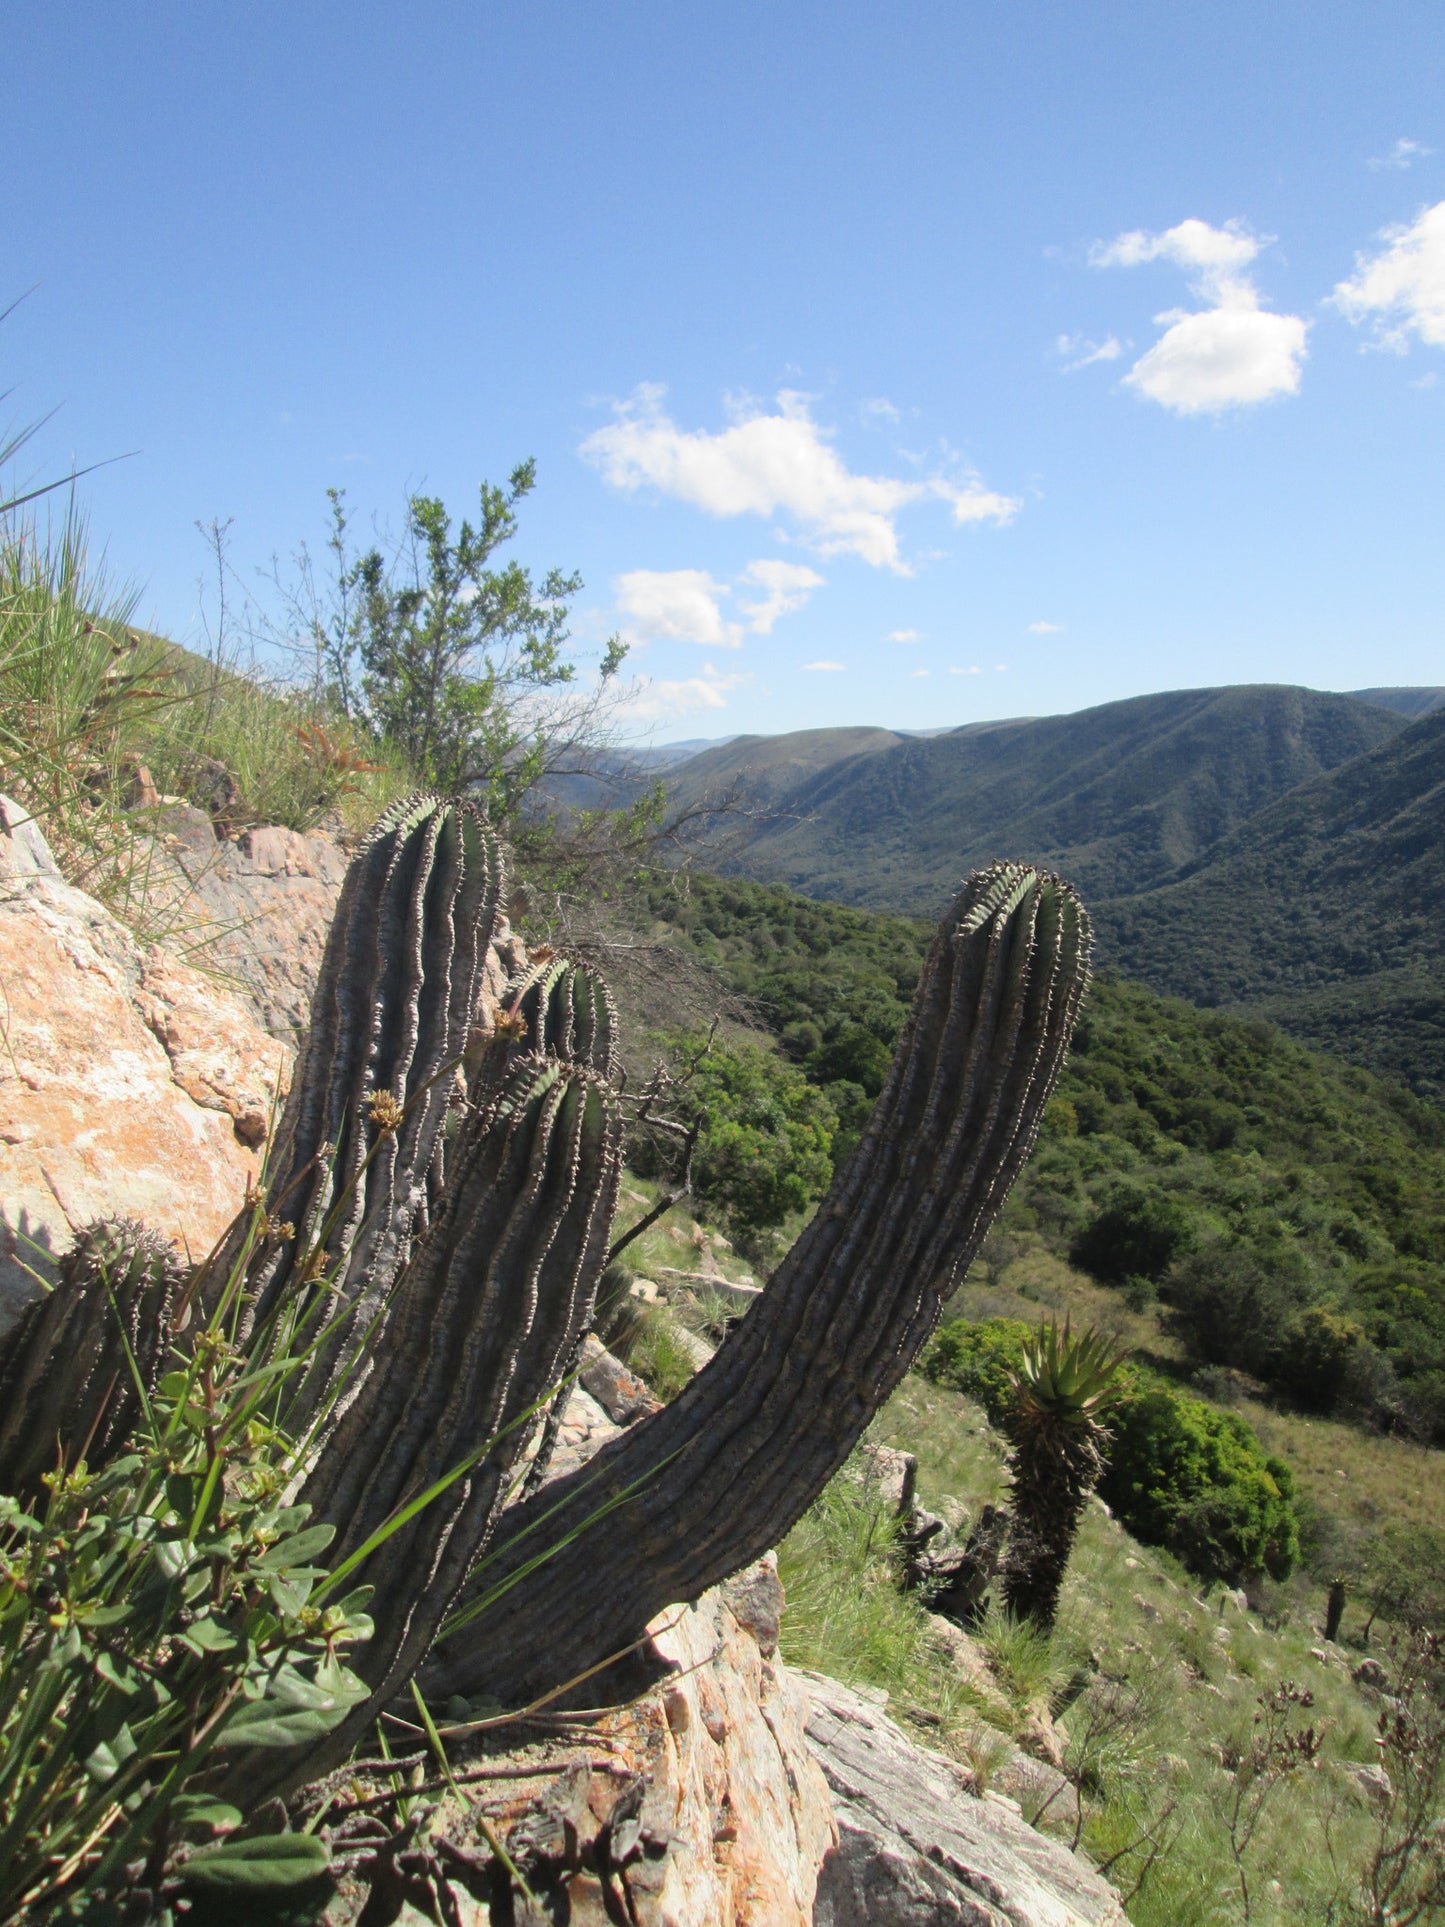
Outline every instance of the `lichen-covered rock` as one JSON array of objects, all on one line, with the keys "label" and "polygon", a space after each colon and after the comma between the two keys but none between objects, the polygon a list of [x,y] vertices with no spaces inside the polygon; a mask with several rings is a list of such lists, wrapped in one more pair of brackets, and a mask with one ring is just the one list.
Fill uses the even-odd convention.
[{"label": "lichen-covered rock", "polygon": [[877,1706],[833,1680],[806,1675],[812,1709],[807,1724],[808,1741],[827,1778],[840,1838],[820,1869],[814,1918],[817,1927],[1061,1927],[1126,1927],[1122,1905],[1107,1881],[1064,1846],[1029,1827],[1012,1802],[972,1794],[966,1772],[946,1757],[915,1746]]},{"label": "lichen-covered rock", "polygon": [[235,996],[175,957],[142,947],[104,906],[64,881],[37,826],[19,805],[0,798],[0,1024],[0,1326],[6,1326],[53,1272],[52,1262],[83,1224],[118,1213],[131,1215],[199,1257],[241,1206],[277,1096],[289,1073],[291,1050],[264,1032]]}]

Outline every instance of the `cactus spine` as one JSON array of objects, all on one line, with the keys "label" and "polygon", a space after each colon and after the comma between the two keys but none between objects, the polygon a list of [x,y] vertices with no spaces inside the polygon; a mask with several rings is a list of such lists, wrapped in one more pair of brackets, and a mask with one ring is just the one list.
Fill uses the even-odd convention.
[{"label": "cactus spine", "polygon": [[141,1417],[141,1388],[148,1394],[159,1377],[169,1343],[173,1302],[186,1274],[175,1248],[134,1220],[119,1217],[94,1222],[78,1234],[73,1249],[59,1261],[59,1282],[47,1296],[30,1304],[5,1339],[0,1358],[0,1490],[25,1501],[38,1493],[40,1476],[54,1469],[62,1455],[71,1464],[83,1456],[93,1469],[115,1454]]},{"label": "cactus spine", "polygon": [[566,1061],[580,1063],[606,1078],[616,1076],[616,1012],[609,988],[598,972],[583,964],[553,953],[536,963],[509,986],[504,1002],[505,1015],[516,1027],[517,1046]]},{"label": "cactus spine", "polygon": [[[571,1676],[637,1637],[659,1608],[696,1596],[776,1543],[832,1476],[915,1357],[1025,1160],[1061,1064],[1088,972],[1089,922],[1074,892],[1056,877],[1002,863],[969,879],[934,941],[888,1078],[858,1148],[762,1297],[707,1366],[672,1404],[612,1442],[587,1466],[508,1513],[507,1547],[486,1574],[489,1586],[515,1580],[495,1606],[439,1648],[422,1673],[427,1693],[517,1697]],[[562,1549],[532,1573],[522,1571],[543,1530]]]}]

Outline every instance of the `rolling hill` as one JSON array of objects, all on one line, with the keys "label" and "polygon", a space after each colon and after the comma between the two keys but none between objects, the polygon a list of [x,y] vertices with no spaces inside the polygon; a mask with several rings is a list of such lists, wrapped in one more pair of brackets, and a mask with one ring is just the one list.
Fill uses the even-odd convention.
[{"label": "rolling hill", "polygon": [[762,819],[720,859],[727,869],[855,905],[928,915],[946,900],[961,873],[1003,854],[1045,862],[1066,872],[1093,899],[1146,891],[1197,860],[1251,817],[1299,785],[1383,744],[1407,723],[1398,712],[1349,697],[1284,686],[1244,686],[1149,695],[1068,715],[974,726],[921,740],[883,730],[815,731],[769,738],[743,738],[679,765],[667,784],[674,803],[733,787]]}]

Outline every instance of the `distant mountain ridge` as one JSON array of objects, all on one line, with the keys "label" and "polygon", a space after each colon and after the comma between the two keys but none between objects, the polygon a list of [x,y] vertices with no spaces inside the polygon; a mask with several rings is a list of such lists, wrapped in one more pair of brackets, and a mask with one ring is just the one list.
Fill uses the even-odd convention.
[{"label": "distant mountain ridge", "polygon": [[1068,715],[974,725],[922,740],[884,730],[810,731],[770,738],[743,738],[678,765],[667,779],[672,802],[690,805],[731,791],[762,818],[720,860],[732,871],[858,906],[930,915],[949,897],[962,873],[999,856],[1016,856],[1064,870],[1089,897],[1133,894],[1171,876],[1295,786],[1375,747],[1406,726],[1400,714],[1341,695],[1268,685],[1172,692],[1135,698]]},{"label": "distant mountain ridge", "polygon": [[921,739],[882,729],[821,730],[714,745],[668,772],[669,798],[692,805],[731,792],[756,816],[724,820],[730,840],[704,855],[720,869],[859,907],[933,915],[966,870],[1003,855],[1049,864],[1079,885],[1096,916],[1100,959],[1160,990],[1203,1004],[1260,1012],[1307,1041],[1394,1075],[1445,1102],[1445,690],[1379,689],[1341,695],[1268,684],[1143,696],[1062,717],[1008,719]]}]

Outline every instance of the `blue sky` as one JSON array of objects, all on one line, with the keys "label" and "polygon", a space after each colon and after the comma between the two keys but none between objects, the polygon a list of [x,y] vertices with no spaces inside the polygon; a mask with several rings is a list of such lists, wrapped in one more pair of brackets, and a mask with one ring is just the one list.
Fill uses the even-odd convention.
[{"label": "blue sky", "polygon": [[583,572],[573,631],[584,654],[621,629],[638,685],[631,726],[665,739],[856,722],[916,728],[1076,708],[1150,690],[1246,680],[1333,687],[1445,681],[1445,10],[1437,0],[916,4],[610,4],[117,6],[57,3],[8,11],[3,302],[33,287],[0,332],[0,366],[12,423],[58,409],[25,459],[33,469],[139,451],[82,484],[94,537],[159,628],[195,640],[205,551],[194,524],[226,517],[238,577],[324,534],[325,488],[342,486],[362,531],[422,486],[461,512],[524,455],[539,465],[516,553]]}]

